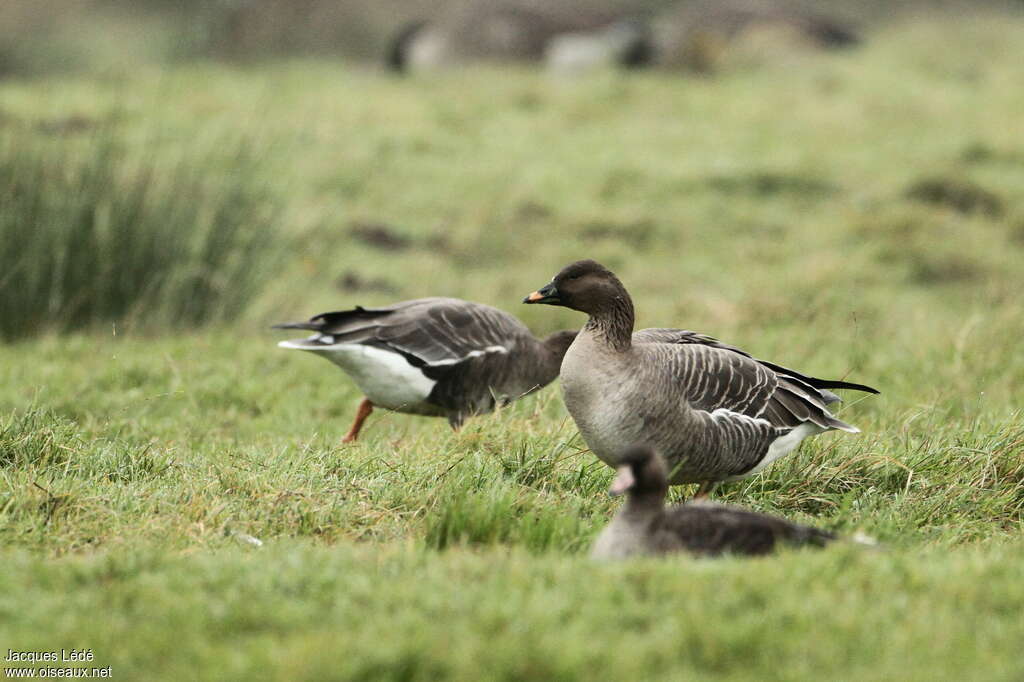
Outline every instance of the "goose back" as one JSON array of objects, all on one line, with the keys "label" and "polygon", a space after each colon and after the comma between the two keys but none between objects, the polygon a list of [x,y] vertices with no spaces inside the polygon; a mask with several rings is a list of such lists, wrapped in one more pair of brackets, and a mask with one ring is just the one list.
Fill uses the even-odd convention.
[{"label": "goose back", "polygon": [[718,556],[725,553],[748,555],[761,555],[771,553],[780,545],[821,547],[835,539],[835,535],[829,531],[794,523],[781,518],[755,512],[735,506],[705,501],[693,501],[668,509],[651,523],[648,549],[654,553],[682,551],[704,556]]}]

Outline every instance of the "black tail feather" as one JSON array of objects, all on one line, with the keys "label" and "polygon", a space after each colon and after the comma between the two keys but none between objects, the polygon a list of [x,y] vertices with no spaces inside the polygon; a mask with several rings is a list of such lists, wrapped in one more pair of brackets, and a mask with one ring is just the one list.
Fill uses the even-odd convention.
[{"label": "black tail feather", "polygon": [[788,375],[801,381],[817,389],[830,389],[834,388],[855,390],[879,395],[880,391],[872,387],[866,385],[838,380],[829,380],[808,376],[785,367],[766,361],[758,359],[759,363],[779,374]]},{"label": "black tail feather", "polygon": [[353,309],[347,310],[322,313],[304,322],[295,322],[276,324],[272,327],[276,329],[296,329],[309,330],[333,335],[356,331],[350,325],[366,320],[373,320],[393,313],[393,309],[372,309],[368,310],[361,306],[356,305]]}]

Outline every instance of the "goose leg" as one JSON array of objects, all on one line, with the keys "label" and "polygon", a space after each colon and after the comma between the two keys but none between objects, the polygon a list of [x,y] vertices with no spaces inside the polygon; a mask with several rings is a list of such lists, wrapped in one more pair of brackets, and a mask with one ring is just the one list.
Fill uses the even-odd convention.
[{"label": "goose leg", "polygon": [[354,420],[347,434],[343,437],[342,442],[345,443],[352,442],[356,440],[364,422],[368,416],[373,412],[373,403],[368,399],[364,398],[359,406]]},{"label": "goose leg", "polygon": [[718,482],[706,481],[701,483],[697,491],[692,499],[696,500],[699,499],[708,499],[711,493],[716,486]]}]

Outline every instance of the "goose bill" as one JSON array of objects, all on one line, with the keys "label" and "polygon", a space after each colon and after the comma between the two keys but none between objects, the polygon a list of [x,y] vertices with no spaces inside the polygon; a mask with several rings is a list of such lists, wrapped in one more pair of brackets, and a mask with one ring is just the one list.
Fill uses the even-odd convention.
[{"label": "goose bill", "polygon": [[557,288],[553,284],[550,284],[538,290],[533,292],[523,299],[523,303],[532,304],[555,304],[560,302]]},{"label": "goose bill", "polygon": [[635,480],[631,466],[622,466],[617,469],[617,474],[609,491],[610,496],[618,496],[627,492],[635,484]]}]

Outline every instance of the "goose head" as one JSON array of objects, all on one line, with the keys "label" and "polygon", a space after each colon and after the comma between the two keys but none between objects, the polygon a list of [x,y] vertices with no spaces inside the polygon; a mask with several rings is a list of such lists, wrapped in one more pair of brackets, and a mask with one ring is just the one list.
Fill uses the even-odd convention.
[{"label": "goose head", "polygon": [[609,491],[609,495],[616,496],[628,493],[631,498],[655,498],[662,501],[668,490],[668,481],[666,467],[661,457],[657,455],[652,447],[645,445],[638,445],[625,450],[618,464],[616,476]]},{"label": "goose head", "polygon": [[565,267],[545,286],[527,296],[522,302],[529,304],[546,304],[566,307],[589,314],[596,314],[614,305],[616,301],[629,298],[622,284],[614,274],[598,262],[589,259],[575,262]]}]

